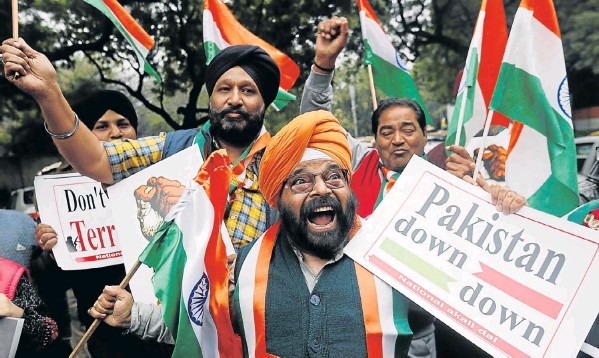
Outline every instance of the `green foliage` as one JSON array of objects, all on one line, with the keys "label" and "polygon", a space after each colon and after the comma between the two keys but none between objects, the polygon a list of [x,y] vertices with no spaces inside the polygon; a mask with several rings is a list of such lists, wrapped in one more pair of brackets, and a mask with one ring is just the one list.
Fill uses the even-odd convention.
[{"label": "green foliage", "polygon": [[[152,78],[139,72],[139,64],[135,55],[112,24],[100,12],[81,0],[21,0],[20,5],[20,33],[34,48],[44,52],[61,70],[61,84],[68,98],[75,99],[93,88],[113,87],[129,94],[140,113],[140,134],[151,134],[163,130],[195,127],[206,120],[208,102],[204,88],[206,61],[203,48],[202,19],[203,3],[197,0],[152,1],[148,0],[124,0],[120,2],[157,42],[147,58],[163,79],[162,87],[157,86]],[[335,112],[349,129],[354,129],[348,94],[349,82],[353,82],[356,89],[356,108],[360,134],[369,134],[370,98],[364,69],[360,66],[363,51],[357,8],[354,0],[229,0],[227,4],[239,21],[251,31],[291,56],[299,64],[301,75],[291,92],[299,98],[278,114],[270,109],[266,116],[267,127],[274,132],[298,114],[301,91],[314,55],[313,44],[318,21],[333,14],[348,17],[352,33],[341,67],[335,74]],[[370,0],[371,4],[380,21],[403,58],[413,64],[413,74],[429,110],[438,121],[443,115],[443,104],[453,101],[452,89],[455,77],[463,66],[481,0]],[[595,59],[599,54],[599,36],[595,30],[598,17],[599,0],[576,1],[556,0],[567,60],[574,107],[599,103],[597,96],[599,68]],[[24,151],[53,150],[41,127],[40,115],[33,101],[5,81],[0,80],[0,140],[11,141],[13,154]],[[0,10],[0,34],[7,38],[11,32],[10,8],[4,5]],[[507,18],[509,24],[520,1],[505,0]]]}]

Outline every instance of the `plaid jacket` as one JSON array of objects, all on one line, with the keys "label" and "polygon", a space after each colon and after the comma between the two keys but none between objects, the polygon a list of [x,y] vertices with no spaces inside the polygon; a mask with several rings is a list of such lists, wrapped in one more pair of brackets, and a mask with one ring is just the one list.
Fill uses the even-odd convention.
[{"label": "plaid jacket", "polygon": [[[225,216],[226,226],[234,247],[237,249],[258,238],[275,222],[278,217],[277,211],[269,206],[259,189],[257,172],[263,151],[256,153],[246,169],[247,180],[245,185],[236,189],[231,196],[230,206]],[[198,129],[171,132],[167,134],[162,133],[158,136],[145,137],[137,140],[128,140],[104,142],[105,148],[108,154],[114,180],[119,181],[139,171],[192,145],[193,139],[198,133]],[[218,149],[207,131],[201,133],[207,138],[206,143],[211,143],[210,147],[206,149],[206,158],[213,150]],[[231,184],[238,188],[240,182],[234,177]]]}]

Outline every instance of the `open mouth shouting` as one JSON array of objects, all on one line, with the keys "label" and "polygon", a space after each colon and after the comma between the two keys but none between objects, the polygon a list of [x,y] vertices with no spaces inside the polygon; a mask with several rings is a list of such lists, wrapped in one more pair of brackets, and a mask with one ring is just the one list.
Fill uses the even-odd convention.
[{"label": "open mouth shouting", "polygon": [[336,227],[337,219],[336,210],[330,205],[316,207],[314,210],[310,210],[306,215],[308,228],[314,232],[321,232],[328,231]]}]

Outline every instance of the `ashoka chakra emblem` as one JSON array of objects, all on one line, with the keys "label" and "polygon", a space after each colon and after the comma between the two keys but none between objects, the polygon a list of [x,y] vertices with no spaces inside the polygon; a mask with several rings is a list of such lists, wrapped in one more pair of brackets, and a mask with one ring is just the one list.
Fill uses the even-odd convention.
[{"label": "ashoka chakra emblem", "polygon": [[204,321],[204,307],[207,299],[210,286],[209,280],[205,272],[196,284],[190,294],[187,303],[188,307],[188,314],[191,321],[197,325],[202,326]]},{"label": "ashoka chakra emblem", "polygon": [[398,52],[396,50],[395,55],[396,64],[403,70],[403,71],[408,72],[407,68],[403,65],[402,61]]},{"label": "ashoka chakra emblem", "polygon": [[566,75],[562,81],[559,86],[558,91],[558,103],[561,111],[567,118],[572,119],[571,110],[570,95],[568,83]]}]

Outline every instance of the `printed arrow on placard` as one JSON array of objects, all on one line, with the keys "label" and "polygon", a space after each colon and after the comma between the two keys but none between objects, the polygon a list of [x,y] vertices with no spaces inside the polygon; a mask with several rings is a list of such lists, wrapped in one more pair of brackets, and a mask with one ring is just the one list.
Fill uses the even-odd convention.
[{"label": "printed arrow on placard", "polygon": [[419,274],[440,288],[449,293],[449,283],[457,281],[455,279],[444,272],[438,269],[426,261],[396,242],[388,238],[386,238],[380,245],[380,249],[395,259]]},{"label": "printed arrow on placard", "polygon": [[563,304],[541,293],[536,291],[513,279],[485,264],[480,261],[482,271],[473,275],[512,297],[520,301],[530,307],[554,319],[558,316],[563,306]]}]

